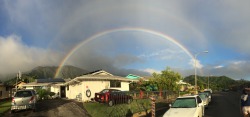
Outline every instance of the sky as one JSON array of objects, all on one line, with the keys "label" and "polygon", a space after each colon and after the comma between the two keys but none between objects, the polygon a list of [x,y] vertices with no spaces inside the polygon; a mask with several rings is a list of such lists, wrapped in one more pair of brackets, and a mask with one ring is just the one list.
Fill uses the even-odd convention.
[{"label": "sky", "polygon": [[[0,0],[0,75],[15,73],[19,71],[27,72],[38,66],[53,66],[72,65],[90,71],[101,69],[116,75],[125,76],[129,74],[144,76],[150,75],[154,72],[159,73],[168,67],[184,76],[194,75],[196,67],[198,75],[209,76],[227,76],[236,80],[243,79],[250,80],[250,21],[250,15],[248,12],[250,9],[250,1],[246,0],[234,1],[236,0],[211,0],[207,1],[195,0],[160,0],[156,1],[148,0],[107,0],[103,1],[95,0],[76,0],[72,1],[62,0]],[[208,54],[203,52],[208,50]]]}]

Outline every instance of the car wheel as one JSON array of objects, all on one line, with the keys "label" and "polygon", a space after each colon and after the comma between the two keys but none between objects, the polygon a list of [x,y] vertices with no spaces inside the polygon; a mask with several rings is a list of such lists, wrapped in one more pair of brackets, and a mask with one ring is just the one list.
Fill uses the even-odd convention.
[{"label": "car wheel", "polygon": [[114,101],[112,100],[111,99],[108,103],[109,106],[113,106],[114,105]]},{"label": "car wheel", "polygon": [[13,110],[11,110],[10,113],[11,114],[15,113],[15,111]]},{"label": "car wheel", "polygon": [[36,108],[35,108],[31,110],[34,112],[36,112]]}]

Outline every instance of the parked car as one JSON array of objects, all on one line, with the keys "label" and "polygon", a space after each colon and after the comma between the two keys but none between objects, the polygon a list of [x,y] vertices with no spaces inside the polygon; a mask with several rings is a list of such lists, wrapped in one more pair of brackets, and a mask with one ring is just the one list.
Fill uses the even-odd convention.
[{"label": "parked car", "polygon": [[206,91],[202,92],[207,94],[209,99],[209,104],[212,100],[212,95],[210,91]]},{"label": "parked car", "polygon": [[170,107],[170,109],[165,112],[163,116],[164,117],[200,117],[204,116],[204,107],[203,102],[199,95],[192,95],[190,96],[178,97],[173,103],[169,105]]},{"label": "parked car", "polygon": [[211,95],[212,93],[212,89],[204,89],[204,91],[210,91]]},{"label": "parked car", "polygon": [[36,105],[37,99],[36,92],[33,90],[20,90],[16,92],[12,98],[11,107],[11,113],[13,113],[18,110],[31,109],[34,111],[36,110]]},{"label": "parked car", "polygon": [[131,103],[132,99],[133,100],[132,96],[126,94],[126,93],[116,89],[103,89],[101,92],[97,93],[95,93],[95,95],[94,100],[101,103],[106,103],[110,106],[113,106],[114,104],[125,103],[129,103],[127,104]]},{"label": "parked car", "polygon": [[198,95],[200,96],[202,100],[205,107],[206,108],[208,108],[209,102],[209,97],[207,93],[199,93]]}]

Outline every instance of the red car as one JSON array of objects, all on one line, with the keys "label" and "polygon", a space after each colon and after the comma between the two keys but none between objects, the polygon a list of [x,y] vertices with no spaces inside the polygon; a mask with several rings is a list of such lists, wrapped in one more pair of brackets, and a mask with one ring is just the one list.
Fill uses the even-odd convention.
[{"label": "red car", "polygon": [[114,104],[125,103],[129,103],[127,104],[131,103],[132,99],[133,99],[132,96],[126,94],[126,93],[116,89],[103,89],[101,92],[97,93],[95,93],[95,97],[94,100],[101,103],[106,103],[110,106],[113,106]]}]

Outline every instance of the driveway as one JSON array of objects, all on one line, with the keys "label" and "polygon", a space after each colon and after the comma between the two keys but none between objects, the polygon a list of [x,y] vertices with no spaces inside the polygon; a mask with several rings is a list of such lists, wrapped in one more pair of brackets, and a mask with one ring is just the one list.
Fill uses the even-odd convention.
[{"label": "driveway", "polygon": [[13,114],[10,114],[10,112],[8,112],[4,115],[6,116],[15,117],[90,117],[90,116],[84,108],[82,102],[78,102],[74,100],[58,99],[54,99],[50,100],[46,100],[40,101],[37,103],[37,110],[36,112],[32,112],[32,110],[29,110],[19,111]]}]

